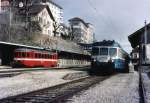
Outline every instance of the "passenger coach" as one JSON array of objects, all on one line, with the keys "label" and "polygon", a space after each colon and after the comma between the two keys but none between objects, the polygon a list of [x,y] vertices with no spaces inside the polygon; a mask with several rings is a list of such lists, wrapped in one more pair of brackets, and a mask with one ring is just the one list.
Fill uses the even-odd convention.
[{"label": "passenger coach", "polygon": [[25,48],[17,48],[19,49],[15,49],[13,54],[14,54],[13,62],[11,63],[13,67],[82,67],[89,66],[90,64],[90,55],[79,54],[64,52],[60,52],[44,50],[31,49]]},{"label": "passenger coach", "polygon": [[58,57],[56,52],[49,51],[43,50],[28,49],[26,48],[18,48],[20,49],[16,49],[14,52],[14,62],[12,64],[13,67],[53,67],[57,66]]}]

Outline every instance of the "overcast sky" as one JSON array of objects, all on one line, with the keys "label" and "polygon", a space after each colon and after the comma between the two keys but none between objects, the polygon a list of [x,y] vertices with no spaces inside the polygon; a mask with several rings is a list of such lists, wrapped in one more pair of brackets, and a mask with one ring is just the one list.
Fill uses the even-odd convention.
[{"label": "overcast sky", "polygon": [[144,22],[146,19],[148,23],[150,20],[150,0],[53,0],[61,6],[63,7],[64,11],[64,20],[66,24],[67,22],[67,20],[73,17],[80,17],[86,21],[87,22],[89,22],[93,24],[95,28],[96,39],[99,41],[104,39],[109,40],[115,40],[119,42],[128,52],[131,51],[131,48],[127,37],[134,32],[144,26]]}]

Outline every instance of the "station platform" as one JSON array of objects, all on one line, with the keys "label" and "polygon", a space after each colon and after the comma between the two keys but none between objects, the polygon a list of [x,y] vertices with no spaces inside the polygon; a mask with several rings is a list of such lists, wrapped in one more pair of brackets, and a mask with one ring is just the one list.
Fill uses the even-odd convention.
[{"label": "station platform", "polygon": [[143,87],[144,93],[144,99],[145,103],[150,103],[150,66],[142,66],[138,69],[141,69],[141,77],[143,86],[142,84]]},{"label": "station platform", "polygon": [[89,88],[89,89],[77,94],[70,98],[69,98],[67,103],[140,103],[139,90],[139,76],[137,72],[132,72],[128,73],[120,73],[113,76],[112,77],[105,80],[96,85]]}]

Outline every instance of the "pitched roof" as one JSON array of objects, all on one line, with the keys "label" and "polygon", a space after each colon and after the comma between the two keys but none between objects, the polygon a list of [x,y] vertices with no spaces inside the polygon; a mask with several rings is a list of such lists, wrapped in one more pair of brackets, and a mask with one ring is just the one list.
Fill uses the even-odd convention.
[{"label": "pitched roof", "polygon": [[29,9],[28,13],[32,15],[34,15],[35,13],[35,15],[39,13],[45,8],[47,7],[44,5],[34,5],[30,7],[29,8]]},{"label": "pitched roof", "polygon": [[[32,16],[36,15],[41,12],[44,8],[46,8],[49,14],[53,21],[55,21],[55,20],[50,9],[47,5],[33,5],[29,7],[28,10],[28,15]],[[19,12],[19,15],[26,15],[25,12]],[[19,9],[22,11],[26,8],[22,9]]]},{"label": "pitched roof", "polygon": [[60,9],[64,9],[59,5],[55,3],[55,2],[51,0],[46,0],[48,1],[54,5],[60,8]]},{"label": "pitched roof", "polygon": [[[134,48],[139,45],[141,40],[141,36],[144,32],[145,30],[145,26],[135,32],[128,36],[128,40],[130,41],[132,47]],[[150,23],[146,25],[147,27],[148,30],[150,27]]]},{"label": "pitched roof", "polygon": [[98,42],[93,43],[93,46],[108,46],[121,47],[119,43],[118,43],[113,40],[112,41],[110,40],[102,40],[104,41]]},{"label": "pitched roof", "polygon": [[82,19],[78,17],[75,17],[71,19],[70,18],[69,22],[75,21],[79,21],[83,23],[84,25],[88,27],[88,23],[87,23]]},{"label": "pitched roof", "polygon": [[61,9],[63,9],[63,8],[52,0],[35,0],[35,3],[40,3],[38,2],[47,3],[48,2],[56,6]]}]

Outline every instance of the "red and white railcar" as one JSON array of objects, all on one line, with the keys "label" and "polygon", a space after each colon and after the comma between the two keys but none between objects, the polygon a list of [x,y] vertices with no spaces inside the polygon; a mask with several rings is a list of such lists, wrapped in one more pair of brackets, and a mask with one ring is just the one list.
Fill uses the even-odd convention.
[{"label": "red and white railcar", "polygon": [[18,48],[20,49],[15,49],[14,54],[14,61],[12,65],[16,67],[18,66],[31,67],[56,67],[58,62],[58,56],[56,52],[52,52],[44,50],[38,50],[23,48]]}]

